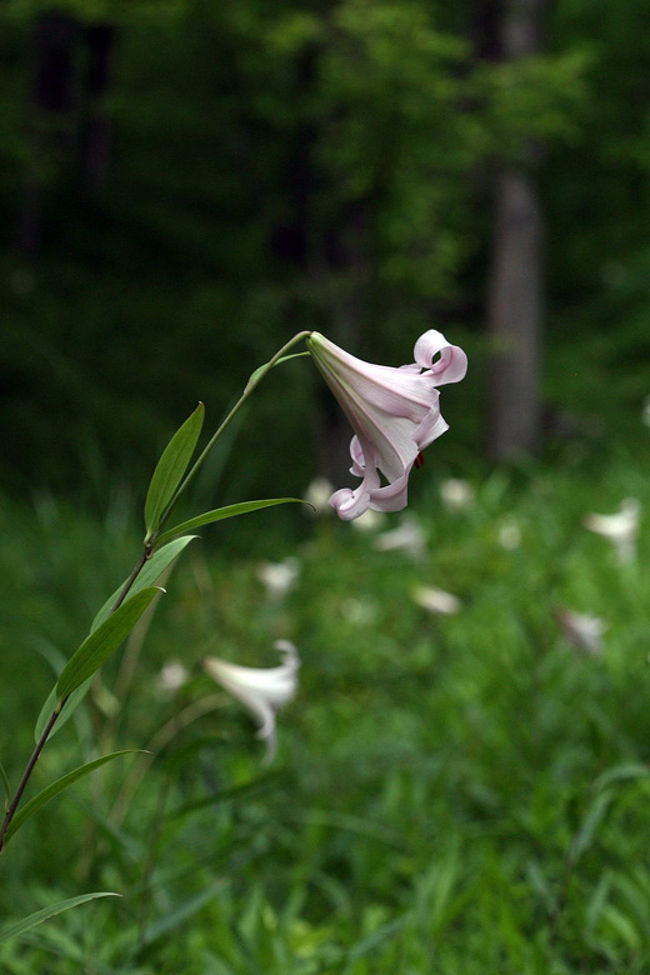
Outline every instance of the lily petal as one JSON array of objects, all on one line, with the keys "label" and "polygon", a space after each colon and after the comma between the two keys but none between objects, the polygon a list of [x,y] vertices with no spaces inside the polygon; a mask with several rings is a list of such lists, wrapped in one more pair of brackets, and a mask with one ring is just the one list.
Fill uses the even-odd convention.
[{"label": "lily petal", "polygon": [[299,658],[295,646],[287,640],[277,640],[273,646],[284,655],[284,660],[279,666],[272,668],[253,668],[234,664],[216,657],[209,657],[203,660],[203,666],[207,673],[227,691],[247,708],[259,725],[258,736],[265,741],[267,746],[266,761],[270,761],[275,756],[276,746],[275,713],[295,695],[297,688]]},{"label": "lily petal", "polygon": [[414,350],[415,362],[398,368],[368,363],[351,355],[317,332],[312,332],[307,343],[315,363],[338,401],[355,432],[350,447],[352,462],[351,473],[363,479],[356,489],[343,488],[333,494],[329,501],[343,520],[356,519],[369,508],[380,511],[398,511],[406,507],[410,472],[418,455],[449,427],[440,414],[438,385],[460,381],[467,370],[467,357],[461,348],[449,344],[442,333],[430,329],[417,340]]}]

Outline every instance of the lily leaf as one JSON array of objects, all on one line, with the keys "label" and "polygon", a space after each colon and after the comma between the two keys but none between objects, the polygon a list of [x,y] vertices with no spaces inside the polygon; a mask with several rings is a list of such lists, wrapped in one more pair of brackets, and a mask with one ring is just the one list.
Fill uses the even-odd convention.
[{"label": "lily leaf", "polygon": [[[164,544],[168,533],[158,539],[158,547],[144,565],[134,582],[130,590],[130,597],[146,587],[154,585],[162,574],[192,540],[199,536],[193,535],[187,535],[181,538],[177,538],[169,544]],[[91,634],[111,615],[114,606],[124,587],[124,582],[109,597],[95,616],[90,629]],[[175,530],[174,535],[179,534]]]},{"label": "lily leaf", "polygon": [[2,783],[3,790],[5,793],[5,800],[6,798],[5,809],[9,801],[11,794],[11,789],[9,781],[6,773],[4,768],[0,762],[0,779]]},{"label": "lily leaf", "polygon": [[49,801],[67,788],[73,783],[108,762],[123,755],[136,753],[139,749],[128,749],[110,753],[76,768],[53,782],[31,799],[16,813],[7,830],[5,840],[9,839],[24,823]]},{"label": "lily leaf", "polygon": [[68,910],[92,900],[107,897],[118,897],[122,895],[114,892],[93,892],[67,899],[41,909],[27,916],[19,921],[6,924],[0,929],[0,944],[20,936],[43,922]]},{"label": "lily leaf", "polygon": [[309,504],[302,499],[289,497],[251,501],[238,503],[211,510],[181,523],[161,534],[159,538],[159,542],[167,542],[180,533],[193,530],[197,528],[229,518],[277,505],[289,503],[296,503]]},{"label": "lily leaf", "polygon": [[72,656],[62,671],[56,686],[57,701],[63,700],[95,673],[121,644],[158,592],[163,591],[156,587],[150,587],[140,591],[126,601],[114,612],[93,632],[85,640]]},{"label": "lily leaf", "polygon": [[149,487],[145,503],[144,516],[148,536],[157,531],[163,515],[184,475],[197,443],[203,425],[204,413],[204,405],[200,402],[194,411],[176,432],[163,452],[154,471]]},{"label": "lily leaf", "polygon": [[[48,741],[59,732],[82,702],[89,690],[94,675],[86,680],[70,694],[57,720],[49,734]],[[35,742],[39,741],[43,732],[55,709],[59,700],[55,685],[48,696],[39,714],[34,731]]]},{"label": "lily leaf", "polygon": [[[154,584],[169,566],[181,553],[190,541],[199,536],[189,535],[177,539],[157,550],[145,564],[135,581],[130,591],[133,595]],[[92,682],[92,675],[72,692],[65,704],[61,713],[50,733],[50,738],[57,734],[70,718],[86,696]],[[42,708],[35,726],[35,741],[39,741],[45,727],[57,705],[59,698],[56,687],[51,691]],[[124,586],[123,582],[109,597],[94,618],[90,630],[91,635],[110,617],[116,601]]]}]

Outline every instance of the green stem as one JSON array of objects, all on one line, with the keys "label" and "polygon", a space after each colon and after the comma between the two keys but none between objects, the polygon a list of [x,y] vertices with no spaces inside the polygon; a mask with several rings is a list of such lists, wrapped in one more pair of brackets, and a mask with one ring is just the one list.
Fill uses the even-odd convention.
[{"label": "green stem", "polygon": [[160,522],[159,529],[163,526],[172,509],[183,492],[196,475],[204,460],[216,441],[237,414],[255,388],[268,373],[290,349],[311,334],[311,330],[304,330],[298,333],[276,352],[272,358],[251,375],[241,396],[225,417],[179,486],[163,514]]},{"label": "green stem", "polygon": [[8,808],[0,830],[0,854],[3,850],[6,832],[15,814],[32,772],[55,723],[67,698],[65,698],[55,709],[37,743],[27,764],[13,799]]},{"label": "green stem", "polygon": [[[112,613],[121,606],[146,562],[153,552],[160,528],[181,494],[195,476],[205,458],[217,439],[236,415],[257,385],[290,349],[311,333],[308,329],[298,333],[281,348],[271,359],[252,374],[240,398],[226,416],[180,485],[163,515],[158,532],[146,540],[142,554],[133,569],[112,608]],[[42,733],[28,761],[15,794],[7,809],[5,817],[0,829],[0,854],[3,849],[7,830],[15,814],[35,766],[55,724],[67,700],[67,696],[56,707]]]},{"label": "green stem", "polygon": [[[50,717],[28,761],[14,796],[7,809],[0,831],[0,854],[4,848],[6,833],[18,807],[35,766],[58,718],[69,697],[65,696],[57,705]],[[152,551],[152,543],[147,543],[139,560],[135,565],[120,594],[112,609],[113,613],[123,602]]]}]

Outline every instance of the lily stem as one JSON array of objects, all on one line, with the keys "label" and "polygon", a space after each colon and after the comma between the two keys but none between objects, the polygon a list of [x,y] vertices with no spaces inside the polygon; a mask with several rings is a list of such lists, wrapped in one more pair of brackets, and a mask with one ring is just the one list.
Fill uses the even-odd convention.
[{"label": "lily stem", "polygon": [[[147,561],[151,556],[161,527],[181,493],[191,481],[217,439],[238,412],[252,391],[264,377],[292,347],[311,333],[308,329],[298,333],[291,339],[266,363],[254,372],[248,381],[241,396],[219,426],[182,482],[166,509],[157,532],[145,540],[144,549],[121,590],[110,612],[114,612],[121,606]],[[69,696],[59,702],[50,717],[27,763],[15,794],[8,807],[0,831],[0,854],[4,849],[6,833],[16,812],[32,773],[56,722]]]},{"label": "lily stem", "polygon": [[0,853],[3,852],[6,833],[17,809],[33,770],[56,721],[67,698],[64,699],[53,712],[34,749],[26,766],[15,794],[8,808],[0,830]]},{"label": "lily stem", "polygon": [[[5,845],[5,839],[7,831],[16,812],[30,778],[52,730],[68,699],[69,695],[61,700],[53,711],[28,761],[14,796],[7,809],[0,831],[0,853],[2,853]],[[128,594],[145,563],[151,554],[152,546],[150,541],[145,546],[143,552],[122,589],[115,604],[112,608],[112,613],[120,606]]]},{"label": "lily stem", "polygon": [[240,410],[249,396],[259,383],[290,349],[311,334],[310,330],[303,330],[295,335],[273,355],[269,361],[254,371],[247,383],[242,394],[216,430],[179,486],[162,516],[160,528],[164,522],[180,496],[195,476],[213,445]]}]

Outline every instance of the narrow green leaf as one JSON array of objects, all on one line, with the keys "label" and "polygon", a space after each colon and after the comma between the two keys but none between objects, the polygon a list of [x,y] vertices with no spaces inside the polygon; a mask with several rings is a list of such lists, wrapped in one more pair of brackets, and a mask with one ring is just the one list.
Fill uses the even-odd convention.
[{"label": "narrow green leaf", "polygon": [[166,542],[180,533],[193,530],[197,528],[229,518],[277,505],[289,503],[296,503],[309,504],[302,499],[289,497],[252,501],[234,504],[211,510],[181,523],[160,535],[159,541]]},{"label": "narrow green leaf", "polygon": [[234,799],[239,799],[250,794],[255,794],[269,788],[278,777],[278,773],[270,772],[259,776],[255,780],[215,792],[207,796],[171,810],[166,817],[167,822],[171,822],[214,804],[214,805]]},{"label": "narrow green leaf", "polygon": [[86,638],[67,663],[60,676],[56,686],[56,694],[59,701],[68,696],[97,671],[119,646],[126,637],[160,589],[153,586],[140,591],[126,601],[93,632]]},{"label": "narrow green leaf", "polygon": [[[144,566],[131,588],[132,596],[155,583],[169,566],[192,540],[199,536],[189,535],[179,538],[156,550]],[[82,702],[91,686],[93,674],[72,692],[50,734],[50,738],[59,732]],[[55,685],[44,703],[36,723],[34,735],[35,741],[39,740],[44,729],[60,699]],[[113,607],[124,586],[123,582],[109,597],[94,618],[90,630],[91,635],[111,616]]]},{"label": "narrow green leaf", "polygon": [[569,848],[569,860],[574,865],[582,855],[593,843],[609,809],[615,800],[615,792],[612,788],[598,794],[589,806],[579,829],[572,841]]},{"label": "narrow green leaf", "polygon": [[[162,574],[192,540],[200,536],[192,535],[187,535],[181,538],[177,538],[169,544],[165,544],[162,535],[158,542],[159,546],[147,561],[138,575],[130,591],[130,596],[156,583]],[[92,623],[90,631],[92,634],[110,615],[117,600],[124,587],[126,580],[111,594],[96,615]]]},{"label": "narrow green leaf", "polygon": [[7,924],[0,928],[0,944],[22,935],[43,922],[68,910],[92,900],[107,897],[118,897],[122,895],[114,892],[93,892],[64,900],[39,910],[18,921]]},{"label": "narrow green leaf", "polygon": [[[82,702],[89,690],[93,679],[92,675],[71,693],[49,735],[48,740],[58,733],[71,717]],[[55,686],[48,696],[39,714],[36,724],[34,734],[35,741],[38,742],[53,712],[57,706],[59,700]]]},{"label": "narrow green leaf", "polygon": [[622,763],[607,769],[594,781],[593,786],[594,791],[601,790],[617,782],[647,777],[650,773],[650,766],[636,762],[631,762],[627,763]]},{"label": "narrow green leaf", "polygon": [[163,452],[153,474],[146,497],[144,514],[147,533],[151,534],[158,529],[162,517],[184,475],[193,454],[202,428],[204,416],[204,406],[200,402],[196,409],[176,432]]},{"label": "narrow green leaf", "polygon": [[80,766],[53,782],[26,803],[16,814],[7,830],[6,835],[7,840],[32,816],[49,801],[76,781],[108,762],[123,755],[137,753],[139,749],[128,749],[110,753],[102,757]]},{"label": "narrow green leaf", "polygon": [[139,941],[139,948],[150,945],[154,941],[178,927],[201,909],[207,903],[214,899],[219,893],[223,893],[224,883],[223,879],[219,879],[197,894],[191,896],[171,911],[145,929]]},{"label": "narrow green leaf", "polygon": [[5,803],[5,807],[6,807],[11,795],[11,789],[9,781],[6,773],[4,768],[0,762],[0,778],[5,795],[6,802]]}]

